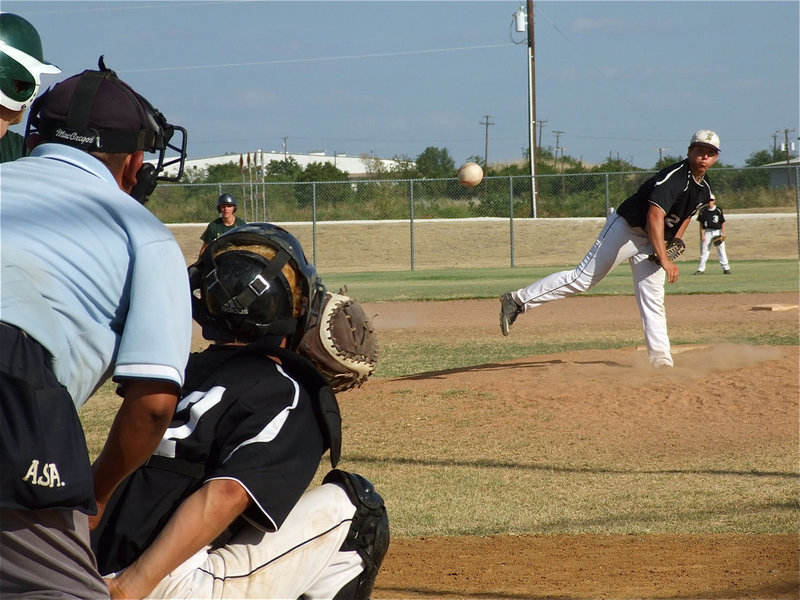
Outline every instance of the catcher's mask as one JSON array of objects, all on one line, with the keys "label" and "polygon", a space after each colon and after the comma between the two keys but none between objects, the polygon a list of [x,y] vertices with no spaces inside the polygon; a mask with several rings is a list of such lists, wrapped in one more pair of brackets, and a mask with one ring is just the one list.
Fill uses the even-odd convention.
[{"label": "catcher's mask", "polygon": [[[287,336],[287,348],[296,350],[305,332],[318,320],[321,304],[325,296],[325,289],[313,265],[307,261],[299,241],[284,229],[268,223],[251,223],[226,232],[209,245],[197,262],[189,267],[189,276],[192,293],[193,317],[201,325],[205,339],[224,342],[241,341],[276,346]],[[287,263],[295,273],[297,290],[293,290],[282,270]],[[295,291],[300,293],[299,311],[295,310]]]},{"label": "catcher's mask", "polygon": [[[54,142],[78,148],[86,152],[131,153],[139,150],[150,153],[159,153],[155,165],[146,161],[137,174],[137,183],[129,194],[142,203],[146,202],[159,181],[178,181],[182,175],[186,157],[186,129],[168,123],[163,115],[146,100],[118,77],[114,71],[107,69],[101,56],[98,61],[98,71],[87,70],[67,79],[46,91],[33,102],[28,119],[25,137],[35,132],[45,142]],[[162,169],[178,162],[178,173],[173,176],[161,175]],[[165,160],[166,149],[177,151],[178,157]],[[176,131],[181,133],[179,145],[170,142]]]}]

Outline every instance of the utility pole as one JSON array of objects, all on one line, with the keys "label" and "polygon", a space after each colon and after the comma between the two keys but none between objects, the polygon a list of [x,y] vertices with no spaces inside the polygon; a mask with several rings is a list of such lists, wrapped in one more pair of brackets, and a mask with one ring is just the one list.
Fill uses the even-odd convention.
[{"label": "utility pole", "polygon": [[668,150],[668,148],[660,147],[658,149],[659,153],[659,157],[658,168],[660,169],[662,166],[662,152]]},{"label": "utility pole", "polygon": [[541,149],[541,138],[543,126],[545,124],[549,121],[545,119],[543,119],[538,122],[539,127],[538,140],[537,147]]},{"label": "utility pole", "polygon": [[781,132],[777,131],[772,135],[773,139],[773,149],[772,160],[775,161],[777,157],[777,140],[778,134]]},{"label": "utility pole", "polygon": [[285,135],[283,138],[284,163],[288,161],[287,148],[287,139],[288,139]]},{"label": "utility pole", "polygon": [[491,115],[484,115],[484,121],[480,122],[480,124],[485,126],[485,143],[484,166],[484,170],[488,171],[488,129],[490,125],[494,125],[494,123],[490,121]]},{"label": "utility pole", "polygon": [[783,131],[785,140],[786,158],[787,187],[788,188],[792,188],[791,181],[791,164],[790,159],[791,155],[788,136],[789,132],[794,132],[794,129],[784,129]]},{"label": "utility pole", "polygon": [[536,115],[535,92],[535,55],[534,32],[534,12],[532,0],[526,0],[525,6],[521,6],[513,15],[517,32],[521,33],[527,30],[527,36],[528,58],[527,62],[529,113],[529,121],[528,126],[529,134],[528,138],[529,146],[531,197],[531,216],[536,219],[536,184],[535,180],[538,158],[536,139]]},{"label": "utility pole", "polygon": [[563,134],[566,132],[559,130],[553,130],[553,132],[556,136],[556,151],[555,158],[558,159],[558,155],[560,148],[560,138],[561,134]]},{"label": "utility pole", "polygon": [[527,16],[527,30],[529,58],[529,102],[530,124],[530,151],[532,187],[532,194],[535,194],[535,186],[534,179],[536,171],[537,157],[537,148],[535,142],[536,118],[535,85],[535,56],[534,33],[534,15],[533,0],[526,0]]}]

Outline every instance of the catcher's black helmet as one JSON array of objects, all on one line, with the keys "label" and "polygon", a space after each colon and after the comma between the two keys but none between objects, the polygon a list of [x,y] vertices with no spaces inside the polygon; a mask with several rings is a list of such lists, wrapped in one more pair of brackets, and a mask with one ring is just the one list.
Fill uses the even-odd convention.
[{"label": "catcher's black helmet", "polygon": [[[298,240],[286,230],[268,223],[251,223],[226,232],[209,245],[197,262],[188,268],[193,298],[193,317],[203,327],[203,336],[208,340],[257,342],[275,346],[287,335],[287,347],[293,350],[297,348],[306,330],[316,322],[326,291],[313,265],[309,263]],[[293,287],[282,270],[287,263],[295,274]]]}]

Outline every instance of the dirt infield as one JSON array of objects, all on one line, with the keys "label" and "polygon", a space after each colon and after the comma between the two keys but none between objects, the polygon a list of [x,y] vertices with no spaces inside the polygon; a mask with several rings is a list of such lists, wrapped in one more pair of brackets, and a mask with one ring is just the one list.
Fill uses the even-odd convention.
[{"label": "dirt infield", "polygon": [[[712,333],[718,327],[797,327],[797,294],[717,296],[669,297],[669,316],[676,329],[707,327],[710,342],[675,348],[675,369],[657,372],[649,369],[643,349],[575,351],[397,378],[373,379],[363,388],[341,395],[344,422],[359,420],[365,402],[384,436],[407,435],[415,419],[433,419],[433,410],[420,417],[411,406],[374,402],[410,388],[431,395],[448,390],[465,389],[492,394],[492,403],[459,405],[459,430],[442,421],[437,435],[481,438],[502,457],[509,432],[531,438],[516,459],[545,474],[549,457],[566,455],[571,464],[623,464],[634,473],[701,472],[704,456],[723,453],[741,457],[741,477],[761,468],[779,477],[797,478],[798,462],[798,347],[715,345]],[[730,533],[644,534],[538,534],[554,529],[546,522],[532,522],[533,535],[445,536],[395,536],[377,583],[374,598],[797,598],[800,594],[797,534]],[[499,336],[495,301],[370,304],[383,340],[411,332],[420,339],[439,336]],[[633,298],[583,297],[551,304],[521,317],[512,330],[512,336],[560,335],[567,328],[638,327]],[[766,488],[762,510],[787,510]],[[759,464],[760,454],[774,450],[785,459],[779,464]],[[585,522],[565,523],[574,529],[603,530],[587,517]],[[753,509],[733,500],[732,511]],[[470,445],[465,443],[464,461],[469,461]],[[618,531],[620,524],[609,522],[608,531]],[[755,306],[777,310],[752,311]]]},{"label": "dirt infield", "polygon": [[798,598],[797,535],[759,536],[721,534],[717,535],[658,535],[628,536],[603,535],[430,538],[395,539],[376,586],[374,598],[587,598]]}]

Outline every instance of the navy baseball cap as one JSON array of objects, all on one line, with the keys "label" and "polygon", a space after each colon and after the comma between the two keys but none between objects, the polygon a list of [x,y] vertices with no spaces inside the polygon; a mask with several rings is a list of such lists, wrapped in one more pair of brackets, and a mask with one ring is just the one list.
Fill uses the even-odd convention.
[{"label": "navy baseball cap", "polygon": [[104,68],[101,57],[101,70],[96,71],[88,70],[60,82],[40,96],[32,107],[29,119],[29,129],[33,128],[46,141],[65,144],[83,149],[110,152],[132,152],[139,150],[154,152],[164,145],[163,132],[156,119],[159,115],[150,104],[112,71]]}]

